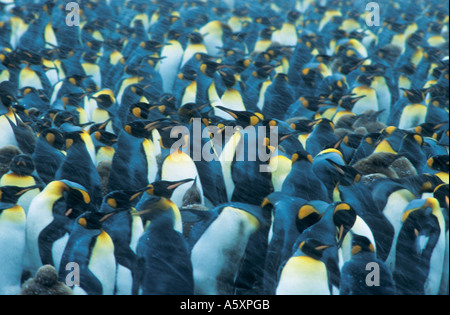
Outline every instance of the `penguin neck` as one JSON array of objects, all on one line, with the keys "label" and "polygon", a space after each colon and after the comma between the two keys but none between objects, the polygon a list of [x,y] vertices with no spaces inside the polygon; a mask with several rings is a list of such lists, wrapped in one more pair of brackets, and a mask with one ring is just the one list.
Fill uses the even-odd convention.
[{"label": "penguin neck", "polygon": [[161,228],[172,229],[178,232],[182,233],[182,227],[181,214],[178,207],[169,199],[161,196],[157,207],[161,207],[163,210],[154,219],[150,220],[144,220],[145,229],[148,230],[156,225]]}]

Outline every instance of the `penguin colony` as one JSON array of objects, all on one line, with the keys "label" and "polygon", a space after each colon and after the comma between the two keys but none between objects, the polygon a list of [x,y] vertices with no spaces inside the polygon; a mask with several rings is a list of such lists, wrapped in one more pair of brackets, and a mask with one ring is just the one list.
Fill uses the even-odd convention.
[{"label": "penguin colony", "polygon": [[[191,0],[79,0],[79,11],[66,11],[67,1],[1,0],[0,11],[0,294],[179,295],[283,295],[448,294],[449,266],[449,122],[448,3],[440,1],[394,0],[379,2],[380,25],[367,25],[375,11],[366,11],[367,1],[280,0],[276,1]],[[262,126],[267,159],[250,159],[247,151],[236,149],[241,142],[246,149],[256,144],[245,128]],[[190,133],[177,138],[170,137],[176,126],[185,126]],[[194,157],[196,144],[215,158]],[[269,131],[277,127],[277,146],[269,144]],[[184,141],[183,150],[169,150],[178,141]],[[197,122],[206,133],[196,136],[194,126]],[[223,132],[228,126],[239,127],[230,136]]]}]

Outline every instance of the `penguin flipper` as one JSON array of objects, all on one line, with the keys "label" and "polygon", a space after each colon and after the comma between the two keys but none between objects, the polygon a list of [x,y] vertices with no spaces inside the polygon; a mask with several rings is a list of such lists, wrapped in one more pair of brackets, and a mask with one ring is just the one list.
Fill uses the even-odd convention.
[{"label": "penguin flipper", "polygon": [[137,256],[129,247],[127,248],[121,249],[115,252],[116,259],[118,264],[123,266],[129,269],[133,272],[135,271],[137,263]]},{"label": "penguin flipper", "polygon": [[97,277],[86,267],[87,268],[82,268],[80,271],[80,285],[83,290],[89,295],[102,295],[103,293],[103,287],[101,283]]},{"label": "penguin flipper", "polygon": [[40,257],[43,265],[50,265],[55,266],[54,264],[52,252],[52,246],[55,241],[63,237],[67,232],[66,230],[61,228],[60,224],[54,220],[47,227],[43,229],[39,235],[38,239],[39,251]]},{"label": "penguin flipper", "polygon": [[133,274],[132,293],[132,295],[139,295],[139,291],[142,286],[142,284],[145,274],[145,259],[143,258],[138,258],[136,262],[136,266],[135,271]]}]

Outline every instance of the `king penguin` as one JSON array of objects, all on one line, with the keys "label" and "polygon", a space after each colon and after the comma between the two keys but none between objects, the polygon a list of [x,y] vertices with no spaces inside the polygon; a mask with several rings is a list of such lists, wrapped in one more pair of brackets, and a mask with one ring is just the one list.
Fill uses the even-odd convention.
[{"label": "king penguin", "polygon": [[445,251],[445,221],[438,201],[432,197],[426,199],[416,200],[415,204],[405,211],[402,218],[403,225],[399,234],[396,249],[395,269],[393,273],[398,293],[405,295],[436,295],[439,291],[444,263]]},{"label": "king penguin", "polygon": [[78,183],[87,189],[94,205],[100,206],[102,201],[102,190],[100,177],[90,156],[83,136],[83,132],[76,131],[65,134],[67,155],[55,175],[55,180],[67,180]]},{"label": "king penguin", "polygon": [[[2,176],[0,180],[0,186],[10,186],[27,187],[36,185],[40,185],[43,187],[45,185],[40,178],[36,175],[35,171],[35,167],[33,161],[30,156],[26,155],[18,155],[13,158],[10,168],[10,172]],[[20,197],[16,203],[24,209],[25,213],[27,213],[31,202],[36,195],[40,193],[39,189],[34,190],[30,191]]]},{"label": "king penguin", "polygon": [[58,274],[60,281],[66,281],[68,274],[67,267],[72,263],[78,264],[79,270],[79,286],[70,286],[75,295],[113,295],[115,286],[116,268],[116,260],[114,254],[114,244],[111,238],[102,227],[103,222],[116,213],[86,212],[77,218],[70,237],[64,250]]},{"label": "king penguin", "polygon": [[[353,235],[352,248],[352,255],[351,260],[345,263],[341,272],[341,276],[340,295],[395,295],[396,291],[395,284],[393,278],[392,273],[384,262],[376,257],[374,245],[366,237],[358,235]],[[367,283],[368,276],[367,267],[374,266],[374,270],[377,270],[376,281],[371,285]]]},{"label": "king penguin", "polygon": [[17,204],[18,199],[24,194],[36,187],[0,186],[0,247],[2,251],[0,259],[0,295],[17,295],[20,291],[23,260],[25,250],[26,234],[26,215],[24,209]]},{"label": "king penguin", "polygon": [[[260,206],[244,204],[237,202],[226,203],[210,210],[213,215],[210,219],[193,227],[194,234],[192,242],[191,258],[193,270],[195,289],[195,294],[215,295],[228,294],[234,294],[235,281],[239,279],[240,269],[245,266],[245,254],[253,256],[252,251],[247,251],[247,247],[252,244],[252,236],[266,225],[264,215]],[[257,245],[258,250],[262,250]]]},{"label": "king penguin", "polygon": [[133,286],[132,291],[134,295],[156,295],[160,294],[171,295],[192,295],[194,291],[194,284],[192,264],[188,244],[182,233],[181,215],[177,206],[170,200],[175,188],[193,179],[174,182],[158,181],[148,185],[146,192],[147,196],[142,198],[136,206],[136,215],[140,216],[145,226],[145,230],[137,243],[137,268],[133,278]]},{"label": "king penguin", "polygon": [[61,256],[72,228],[73,220],[82,213],[92,208],[91,200],[85,188],[75,183],[64,180],[62,181],[54,181],[48,184],[43,191],[32,200],[27,217],[26,236],[27,234],[26,251],[24,262],[24,270],[35,274],[40,266],[48,263],[58,269]]},{"label": "king penguin", "polygon": [[[292,167],[290,172],[283,183],[281,191],[291,196],[304,199],[308,201],[315,200],[321,200],[326,202],[330,202],[327,189],[323,182],[313,173],[313,157],[305,151],[295,153],[292,157]],[[315,189],[311,191],[310,187],[315,187]]]},{"label": "king penguin", "polygon": [[102,206],[98,212],[106,214],[115,212],[116,213],[103,223],[103,227],[105,231],[111,238],[114,244],[114,252],[117,264],[116,282],[114,292],[115,295],[132,295],[133,275],[136,271],[137,263],[137,259],[136,250],[139,239],[144,231],[144,226],[140,216],[132,215],[136,210],[132,206],[136,204],[143,191],[115,191],[108,194],[104,198]]},{"label": "king penguin", "polygon": [[279,281],[276,290],[276,295],[330,295],[329,281],[327,273],[327,268],[324,262],[320,261],[323,255],[323,251],[334,244],[325,244],[317,240],[310,238],[300,243],[299,247],[292,257],[282,267]]}]

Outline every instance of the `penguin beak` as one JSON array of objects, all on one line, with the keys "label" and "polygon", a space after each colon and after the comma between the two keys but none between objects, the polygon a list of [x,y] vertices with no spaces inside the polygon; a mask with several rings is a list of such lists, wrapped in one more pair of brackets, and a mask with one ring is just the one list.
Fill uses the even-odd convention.
[{"label": "penguin beak", "polygon": [[40,189],[43,187],[40,185],[33,185],[35,186],[31,186],[27,187],[20,191],[15,194],[17,196],[21,196],[26,193],[32,190],[36,189]]},{"label": "penguin beak", "polygon": [[172,182],[170,186],[166,187],[168,188],[166,189],[173,190],[182,185],[186,183],[194,181],[194,179],[187,179],[180,181],[176,182]]},{"label": "penguin beak", "polygon": [[224,111],[229,114],[235,119],[239,119],[238,118],[237,114],[233,111],[232,111],[229,109],[221,106],[217,106],[215,107],[223,111]]},{"label": "penguin beak", "polygon": [[112,212],[111,212],[103,216],[99,221],[101,223],[105,221],[109,218],[118,213],[118,211],[114,211]]}]

